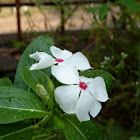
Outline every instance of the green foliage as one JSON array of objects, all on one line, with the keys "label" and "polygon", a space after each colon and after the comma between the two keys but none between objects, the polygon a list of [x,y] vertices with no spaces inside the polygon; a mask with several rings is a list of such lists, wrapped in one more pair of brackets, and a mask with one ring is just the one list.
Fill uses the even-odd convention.
[{"label": "green foliage", "polygon": [[[37,51],[41,52],[43,51],[49,53],[47,54],[51,54],[50,49],[50,47],[54,45],[55,44],[53,39],[52,38],[45,35],[42,35],[40,36],[33,41],[26,49],[22,55],[18,64],[18,65],[15,77],[14,86],[22,89],[28,90],[28,88],[27,84],[23,81],[21,73],[21,67],[24,66],[31,66],[34,62],[35,61],[30,58],[29,59],[29,55],[36,52]],[[42,70],[49,76],[50,76],[50,68],[48,68],[46,69]]]},{"label": "green foliage", "polygon": [[134,137],[130,137],[130,140],[140,140],[140,137],[138,137],[132,136]]},{"label": "green foliage", "polygon": [[75,115],[66,115],[64,116],[65,128],[63,129],[66,136],[67,140],[92,140],[90,139],[94,140],[98,140],[101,139],[102,136],[101,133],[97,127],[96,124],[92,123],[91,121],[87,121],[83,122],[80,123]]},{"label": "green foliage", "polygon": [[2,86],[13,87],[13,84],[9,78],[5,77],[4,78],[0,78],[0,86]]},{"label": "green foliage", "polygon": [[[8,135],[8,134],[13,133],[17,131],[26,127],[28,127],[28,124],[24,122],[20,122],[22,121],[10,124],[1,124],[0,127],[0,136]],[[0,138],[1,138],[2,137],[0,137]]]},{"label": "green foliage", "polygon": [[124,128],[117,124],[113,124],[110,129],[110,131],[108,128],[109,133],[108,131],[109,139],[110,140],[120,140],[118,139],[126,140],[126,135],[127,137],[126,132],[126,130]]},{"label": "green foliage", "polygon": [[104,80],[105,81],[107,90],[109,89],[112,83],[112,75],[105,71],[101,70],[89,70],[81,72],[80,71],[80,76],[84,76],[90,78],[94,78],[98,76],[102,77]]},{"label": "green foliage", "polygon": [[17,131],[12,133],[6,134],[8,135],[0,136],[0,140],[12,140],[10,139],[19,140],[31,140],[32,136],[36,135],[35,134],[34,131],[34,127],[30,126],[32,127],[28,127]]},{"label": "green foliage", "polygon": [[[1,86],[0,89],[0,132],[0,140],[8,140],[12,139],[19,140],[32,140],[55,139],[53,140],[65,139],[64,133],[68,140],[88,140],[92,139],[95,140],[99,140],[103,139],[102,134],[98,127],[94,121],[89,121],[79,122],[75,115],[68,115],[64,114],[57,104],[54,97],[54,92],[55,88],[61,84],[53,77],[51,77],[50,68],[43,70],[34,70],[32,71],[28,68],[35,62],[28,56],[37,51],[43,52],[41,51],[46,52],[51,55],[50,47],[54,45],[54,40],[46,35],[42,35],[35,39],[27,48],[22,55],[17,68],[14,85],[16,87],[9,87],[12,86],[9,80],[0,79],[1,83],[6,87]],[[81,72],[80,71],[80,75],[92,78],[99,76],[103,77],[107,86],[107,90],[111,86],[112,76],[108,73],[102,70],[89,70]],[[104,7],[100,7],[98,11],[105,12],[106,6]],[[28,123],[30,118],[31,120],[30,124],[18,121],[24,120]],[[90,12],[94,12],[93,8]],[[61,134],[63,129],[64,134]],[[36,91],[37,95],[33,93]],[[44,118],[41,121],[40,118]],[[42,99],[40,101],[39,97]],[[8,128],[6,132],[6,127]]]},{"label": "green foliage", "polygon": [[65,128],[65,126],[64,121],[62,117],[54,116],[54,121],[53,119],[54,123],[54,128],[57,129],[61,129]]},{"label": "green foliage", "polygon": [[88,11],[86,12],[90,13],[97,12],[95,11],[99,10],[100,7],[95,7],[88,9]]},{"label": "green foliage", "polygon": [[36,85],[39,84],[44,86],[47,91],[48,89],[47,83],[48,81],[48,75],[46,74],[41,70],[31,70],[33,71],[29,70],[29,67],[25,66],[24,65],[21,69],[22,77],[25,83],[34,90],[35,93],[36,91]]},{"label": "green foliage", "polygon": [[47,78],[48,92],[49,95],[52,100],[54,100],[54,92],[55,88],[53,83],[51,79],[50,81],[50,78]]},{"label": "green foliage", "polygon": [[45,107],[38,97],[35,95],[29,92],[25,91],[24,90],[11,87],[7,88],[8,87],[0,87],[0,120],[0,124],[6,124],[19,121],[22,120],[32,118],[41,118],[47,115],[47,111]]},{"label": "green foliage", "polygon": [[134,10],[139,10],[139,8],[135,1],[136,0],[120,0],[116,2],[119,4],[121,4],[125,6]]},{"label": "green foliage", "polygon": [[14,47],[18,49],[20,49],[25,46],[25,42],[23,41],[14,41],[12,42]]},{"label": "green foliage", "polygon": [[99,18],[101,21],[105,19],[105,17],[109,11],[110,10],[109,5],[119,6],[119,4],[123,5],[133,10],[137,10],[135,11],[139,10],[139,6],[137,4],[134,0],[120,0],[116,2],[113,2],[109,1],[105,4],[103,4],[100,6],[89,8],[87,12],[89,13],[93,13],[97,11],[98,11],[99,17]]},{"label": "green foliage", "polygon": [[19,140],[36,140],[44,138],[48,138],[51,137],[52,133],[53,132],[49,131],[45,128],[40,128],[35,125],[33,126],[28,126],[26,123],[22,122],[18,122],[16,123],[4,125],[0,125],[0,131],[1,129],[0,135],[1,133],[0,140],[14,140],[12,139]]},{"label": "green foliage", "polygon": [[99,9],[99,18],[100,20],[104,20],[104,19],[107,14],[109,10],[109,8],[108,4],[103,4]]}]

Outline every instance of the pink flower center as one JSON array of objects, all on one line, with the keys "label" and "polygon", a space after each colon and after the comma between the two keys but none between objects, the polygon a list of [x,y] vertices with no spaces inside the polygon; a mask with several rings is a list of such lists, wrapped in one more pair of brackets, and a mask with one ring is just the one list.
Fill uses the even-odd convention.
[{"label": "pink flower center", "polygon": [[63,59],[57,58],[59,59],[55,59],[55,61],[60,63],[64,61]]},{"label": "pink flower center", "polygon": [[87,86],[88,88],[87,84],[86,84],[83,82],[79,82],[79,87],[84,90],[86,90]]}]

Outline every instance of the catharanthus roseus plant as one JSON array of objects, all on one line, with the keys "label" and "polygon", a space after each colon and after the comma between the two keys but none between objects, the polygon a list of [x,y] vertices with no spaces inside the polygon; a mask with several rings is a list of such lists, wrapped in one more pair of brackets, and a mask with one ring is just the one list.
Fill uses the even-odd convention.
[{"label": "catharanthus roseus plant", "polygon": [[54,41],[51,37],[44,35],[35,39],[26,49],[22,55],[18,65],[15,77],[14,86],[12,84],[8,79],[1,79],[0,84],[0,124],[0,128],[3,128],[0,137],[1,140],[8,139],[33,140],[44,139],[58,139],[79,140],[84,139],[89,140],[93,139],[94,140],[103,139],[102,134],[97,125],[93,120],[100,112],[102,107],[101,102],[106,102],[109,98],[107,93],[107,89],[111,86],[112,76],[108,73],[101,70],[97,70],[91,66],[87,58],[80,52],[73,53],[67,50],[62,50],[56,47]]}]

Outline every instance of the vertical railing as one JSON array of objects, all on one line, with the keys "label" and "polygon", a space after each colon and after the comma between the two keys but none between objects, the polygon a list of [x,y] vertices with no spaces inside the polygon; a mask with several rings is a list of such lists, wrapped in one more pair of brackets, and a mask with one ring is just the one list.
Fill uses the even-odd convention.
[{"label": "vertical railing", "polygon": [[61,34],[63,37],[65,30],[65,22],[64,13],[64,9],[62,8],[60,8],[61,20],[61,28],[60,26],[61,30]]},{"label": "vertical railing", "polygon": [[[23,5],[30,6],[36,6],[36,4],[32,2],[24,3],[20,3],[20,0],[15,0],[15,3],[7,3],[9,4],[5,3],[1,3],[0,1],[0,7],[12,7],[16,6],[16,10],[17,24],[17,38],[19,41],[22,40],[22,36],[21,23],[20,7],[21,6],[25,6]],[[60,8],[61,20],[61,25],[60,29],[61,31],[61,35],[64,35],[65,29],[65,20],[66,22],[64,14],[65,12],[63,8]],[[64,7],[66,5],[74,4],[73,5],[79,4],[79,2],[80,2],[81,6],[83,4],[87,4],[87,1],[85,0],[82,2],[82,0],[81,1],[76,0],[72,2],[71,3],[67,2],[64,3]],[[48,5],[52,6],[56,5],[55,3],[51,2],[43,2],[42,5],[44,5],[48,6]],[[89,3],[99,3],[99,1],[97,0],[89,0]]]},{"label": "vertical railing", "polygon": [[17,35],[18,41],[22,40],[21,26],[21,22],[20,11],[20,0],[15,0],[16,5],[16,9],[17,23],[17,30],[18,34]]}]

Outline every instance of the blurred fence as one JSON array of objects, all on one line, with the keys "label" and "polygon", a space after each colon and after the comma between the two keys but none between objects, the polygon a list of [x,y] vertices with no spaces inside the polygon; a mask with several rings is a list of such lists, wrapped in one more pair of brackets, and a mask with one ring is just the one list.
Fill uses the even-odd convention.
[{"label": "blurred fence", "polygon": [[[21,30],[22,32],[21,25],[21,10],[19,10],[23,7],[21,6],[37,6],[36,2],[35,2],[31,0],[27,1],[28,0],[14,0],[16,1],[12,0],[8,1],[8,0],[7,1],[3,0],[1,0],[0,5],[0,7],[16,7],[15,12],[16,10],[17,26],[17,36],[18,40],[21,40],[22,38],[22,34]],[[42,0],[42,1],[39,2],[39,5],[46,6],[57,6],[58,3],[60,6],[60,17],[61,23],[60,30],[62,35],[64,34],[65,30],[65,26],[64,21],[65,23],[64,19],[63,14],[64,16],[65,10],[63,8],[63,6],[70,5],[82,5],[90,3],[99,3],[99,1],[97,0],[89,0],[88,2],[85,0],[71,0],[64,2],[60,2],[56,3],[55,1],[51,2],[53,1],[49,1],[47,2]]]}]

